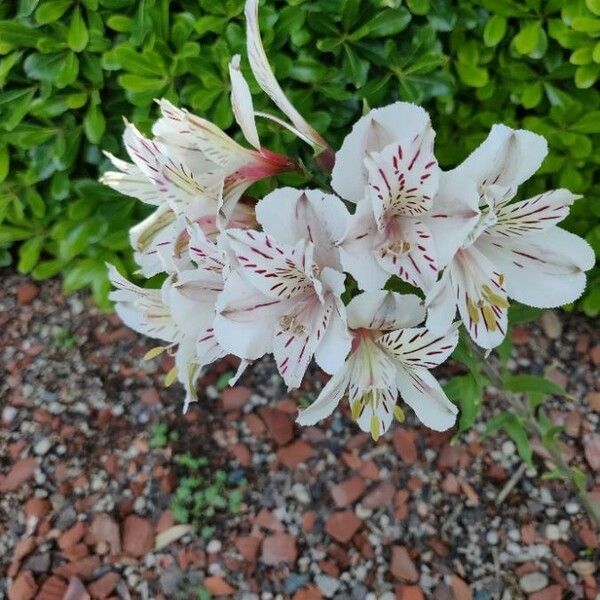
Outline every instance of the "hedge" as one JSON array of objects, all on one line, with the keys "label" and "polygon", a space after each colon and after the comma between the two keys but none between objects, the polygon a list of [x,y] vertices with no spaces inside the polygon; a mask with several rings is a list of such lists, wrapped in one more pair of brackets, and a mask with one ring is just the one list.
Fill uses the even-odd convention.
[{"label": "hedge", "polygon": [[[120,196],[95,181],[108,166],[102,149],[124,156],[120,141],[123,115],[147,132],[158,111],[153,99],[163,96],[228,128],[232,125],[227,66],[232,53],[244,54],[243,0],[22,0],[0,4],[0,265],[16,262],[18,270],[40,280],[62,274],[67,293],[90,286],[98,303],[108,308],[105,260],[133,272],[126,230],[145,214],[137,201]],[[567,187],[581,195],[564,226],[589,240],[599,254],[600,246],[600,0],[481,0],[267,0],[260,12],[265,45],[278,78],[305,117],[336,146],[363,110],[399,99],[422,103],[430,111],[437,134],[436,153],[443,167],[455,165],[482,140],[491,123],[499,122],[530,129],[547,137],[551,151],[540,172],[520,193],[529,195],[551,187]],[[261,136],[269,147],[305,156],[306,148],[268,123],[262,123]],[[580,308],[591,316],[600,313],[600,269],[595,268]],[[256,108],[272,110],[264,96],[255,95]]]}]

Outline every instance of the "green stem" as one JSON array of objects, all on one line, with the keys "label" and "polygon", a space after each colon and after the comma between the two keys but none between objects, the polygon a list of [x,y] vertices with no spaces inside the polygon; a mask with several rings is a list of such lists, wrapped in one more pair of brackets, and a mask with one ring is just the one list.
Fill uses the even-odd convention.
[{"label": "green stem", "polygon": [[525,420],[524,424],[529,435],[537,436],[549,454],[554,464],[564,480],[569,482],[589,516],[600,531],[600,506],[594,502],[580,485],[574,472],[569,466],[558,444],[553,443],[544,439],[544,433],[541,427],[530,411],[512,394],[503,390],[503,381],[500,371],[484,357],[482,352],[471,339],[467,338],[468,343],[472,351],[480,357],[482,366],[485,373],[493,386],[502,391],[510,404]]}]

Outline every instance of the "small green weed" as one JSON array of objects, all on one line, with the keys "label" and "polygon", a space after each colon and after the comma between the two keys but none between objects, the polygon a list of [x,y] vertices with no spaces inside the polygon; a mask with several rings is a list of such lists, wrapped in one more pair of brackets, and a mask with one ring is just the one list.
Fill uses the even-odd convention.
[{"label": "small green weed", "polygon": [[211,471],[207,457],[194,457],[187,453],[175,457],[175,462],[184,469],[185,474],[180,480],[171,503],[171,512],[177,521],[183,523],[191,523],[197,526],[201,535],[206,538],[210,537],[214,531],[214,519],[218,513],[226,513],[230,515],[238,514],[243,497],[243,489],[246,482],[243,478],[233,482],[224,470]]}]

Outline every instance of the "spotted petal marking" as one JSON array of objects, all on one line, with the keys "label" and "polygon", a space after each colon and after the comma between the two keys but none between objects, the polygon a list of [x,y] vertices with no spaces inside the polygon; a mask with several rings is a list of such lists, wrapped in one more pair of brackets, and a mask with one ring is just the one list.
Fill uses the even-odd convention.
[{"label": "spotted petal marking", "polygon": [[196,343],[196,353],[199,363],[200,368],[210,364],[215,361],[226,356],[226,352],[219,344],[215,336],[213,327],[209,327],[201,332]]},{"label": "spotted petal marking", "polygon": [[400,329],[386,333],[377,339],[377,343],[383,347],[402,363],[409,365],[432,368],[440,364],[448,358],[458,343],[458,331],[454,328],[445,335],[435,334],[423,327]]},{"label": "spotted petal marking", "polygon": [[350,403],[352,417],[358,424],[363,431],[370,432],[375,441],[387,430],[393,419],[393,413],[397,395],[397,388],[395,383],[396,367],[392,359],[369,338],[362,338],[358,348],[352,356],[348,364],[349,372],[348,396]]},{"label": "spotted petal marking", "polygon": [[484,348],[489,349],[499,345],[505,337],[507,326],[507,310],[509,305],[505,285],[505,278],[487,258],[478,250],[472,246],[467,249],[462,249],[457,252],[456,259],[452,264],[452,285],[460,315],[474,341]]},{"label": "spotted petal marking", "polygon": [[274,355],[278,369],[286,384],[290,388],[299,387],[317,346],[323,337],[330,321],[335,306],[332,297],[323,305],[314,294],[310,299],[296,303],[291,310],[281,317],[275,331],[274,344]]},{"label": "spotted petal marking", "polygon": [[159,171],[153,180],[166,199],[176,210],[203,201],[207,206],[216,205],[216,199],[220,190],[220,180],[217,174],[207,174],[200,178],[188,167],[169,158],[161,164],[159,162]]},{"label": "spotted petal marking", "polygon": [[266,234],[250,230],[228,229],[227,233],[229,242],[244,273],[255,287],[271,298],[287,299],[297,297],[306,293],[314,293],[315,287],[314,279],[308,275],[308,271],[312,266],[312,261],[307,256],[306,249],[299,245],[295,247],[279,244]]},{"label": "spotted petal marking", "polygon": [[431,234],[425,224],[418,220],[410,218],[398,218],[388,224],[385,231],[386,240],[375,249],[380,267],[390,274],[395,275],[414,286],[427,290],[434,284],[437,274],[436,248]]},{"label": "spotted petal marking", "polygon": [[163,302],[161,290],[140,288],[122,276],[113,265],[108,265],[109,280],[116,289],[109,293],[109,298],[116,303],[116,311],[126,325],[145,335],[171,342],[176,340],[178,333],[178,329],[172,317],[169,307]]},{"label": "spotted petal marking", "polygon": [[502,236],[520,236],[545,230],[561,221],[568,215],[571,204],[579,197],[564,188],[543,193],[526,200],[505,205],[497,212],[497,223],[488,229],[488,234]]},{"label": "spotted petal marking", "polygon": [[398,216],[418,216],[426,213],[431,209],[432,199],[438,189],[439,169],[432,151],[433,131],[429,128],[424,132],[409,143],[394,143],[387,146],[379,153],[372,153],[364,159],[368,174],[368,188],[378,226],[380,230],[385,226],[386,220]]},{"label": "spotted petal marking", "polygon": [[185,110],[179,109],[164,99],[159,101],[163,118],[158,122],[153,131],[159,137],[164,137],[169,144],[173,143],[184,149],[193,152],[201,152],[205,159],[222,168],[229,168],[233,165],[234,170],[246,160],[248,155],[252,155],[253,151],[243,148],[216,125]]},{"label": "spotted petal marking", "polygon": [[173,208],[178,211],[184,204],[188,205],[199,200],[204,200],[208,203],[214,203],[219,184],[219,178],[218,173],[205,173],[201,176],[197,176],[187,165],[170,157],[162,146],[155,141],[147,139],[132,125],[128,124],[124,137],[126,147],[129,154],[136,165],[154,184]]},{"label": "spotted petal marking", "polygon": [[137,165],[122,160],[105,151],[105,154],[119,171],[106,171],[100,178],[100,182],[123,194],[134,197],[147,204],[158,206],[164,202],[164,198],[151,181]]},{"label": "spotted petal marking", "polygon": [[225,259],[222,252],[218,247],[217,243],[208,239],[197,223],[188,229],[190,238],[189,245],[189,252],[191,260],[195,262],[199,269],[222,277],[223,269],[225,265]]}]

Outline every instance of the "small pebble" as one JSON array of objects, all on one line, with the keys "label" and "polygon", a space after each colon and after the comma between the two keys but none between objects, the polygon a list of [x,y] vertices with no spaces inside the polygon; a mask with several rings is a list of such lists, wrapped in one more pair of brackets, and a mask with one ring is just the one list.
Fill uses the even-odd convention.
[{"label": "small pebble", "polygon": [[207,552],[210,554],[215,554],[221,551],[222,545],[220,541],[215,539],[213,539],[208,543],[207,548]]},{"label": "small pebble", "polygon": [[339,580],[333,577],[324,574],[320,574],[315,576],[315,582],[320,591],[322,592],[325,597],[330,598],[336,593],[340,586]]},{"label": "small pebble", "polygon": [[12,422],[16,416],[18,412],[16,408],[12,406],[7,406],[3,409],[2,414],[2,421],[8,424]]},{"label": "small pebble", "polygon": [[532,593],[540,590],[546,587],[548,583],[548,578],[545,574],[538,572],[534,572],[532,573],[528,573],[522,576],[519,581],[519,584],[522,590],[527,593]]},{"label": "small pebble", "polygon": [[506,440],[502,445],[502,451],[505,456],[512,456],[514,455],[516,451],[516,447],[514,443],[510,440]]},{"label": "small pebble", "polygon": [[52,445],[51,441],[47,438],[43,438],[37,442],[34,446],[33,450],[35,454],[39,456],[43,456],[48,453]]},{"label": "small pebble", "polygon": [[558,526],[554,524],[547,525],[545,530],[545,534],[548,540],[552,541],[556,541],[561,538],[561,534],[560,530]]},{"label": "small pebble", "polygon": [[486,536],[486,540],[490,545],[494,545],[498,544],[499,540],[499,537],[496,531],[489,531]]},{"label": "small pebble", "polygon": [[568,514],[572,515],[578,513],[580,509],[580,506],[575,502],[569,502],[565,505],[565,509],[567,513]]}]

